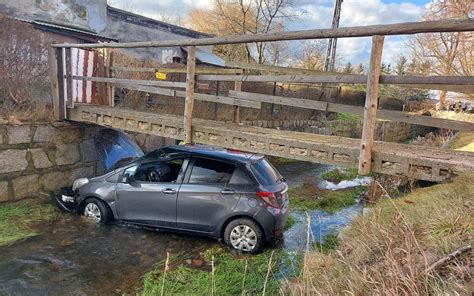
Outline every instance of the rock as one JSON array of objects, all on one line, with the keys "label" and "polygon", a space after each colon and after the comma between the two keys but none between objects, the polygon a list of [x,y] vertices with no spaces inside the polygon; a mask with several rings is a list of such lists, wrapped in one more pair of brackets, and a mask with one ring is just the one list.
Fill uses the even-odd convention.
[{"label": "rock", "polygon": [[8,150],[0,151],[0,173],[6,173],[25,170],[28,166],[28,162],[26,158],[26,154],[27,150],[22,150],[10,149]]},{"label": "rock", "polygon": [[90,177],[94,175],[94,168],[92,167],[83,167],[81,168],[75,169],[71,172],[71,176],[70,179],[71,183],[75,180],[79,178],[88,177]]},{"label": "rock", "polygon": [[24,125],[22,126],[8,126],[7,129],[9,140],[9,144],[19,144],[30,143],[31,137],[30,130],[30,126],[28,125]]},{"label": "rock", "polygon": [[57,146],[57,148],[55,156],[56,164],[59,165],[64,165],[73,164],[80,161],[81,159],[79,151],[78,146],[77,144],[63,144],[65,145],[61,145]]},{"label": "rock", "polygon": [[52,166],[52,164],[50,160],[48,159],[47,155],[43,149],[39,148],[35,149],[31,149],[30,151],[32,155],[33,163],[35,168],[47,168]]},{"label": "rock", "polygon": [[10,197],[9,196],[8,187],[8,183],[7,181],[3,181],[1,182],[0,183],[0,202],[8,201]]},{"label": "rock", "polygon": [[70,246],[74,244],[75,243],[74,240],[68,239],[63,239],[62,241],[61,239],[60,245],[64,247],[65,246]]},{"label": "rock", "polygon": [[62,187],[69,185],[69,180],[67,180],[64,173],[62,172],[54,172],[50,173],[47,173],[40,177],[40,183],[41,183],[44,190],[48,192],[53,191]]},{"label": "rock", "polygon": [[33,140],[35,142],[48,142],[53,139],[55,132],[55,128],[49,125],[40,125],[42,126],[38,126],[34,135]]},{"label": "rock", "polygon": [[99,158],[96,148],[96,145],[94,140],[93,139],[89,139],[81,143],[81,148],[84,162],[90,162],[97,161]]},{"label": "rock", "polygon": [[191,261],[191,265],[195,267],[202,267],[204,264],[204,260],[200,259],[192,259]]},{"label": "rock", "polygon": [[36,197],[40,189],[40,183],[39,185],[38,175],[27,175],[29,176],[24,176],[17,178],[12,181],[13,186],[14,198],[16,200],[28,197]]}]

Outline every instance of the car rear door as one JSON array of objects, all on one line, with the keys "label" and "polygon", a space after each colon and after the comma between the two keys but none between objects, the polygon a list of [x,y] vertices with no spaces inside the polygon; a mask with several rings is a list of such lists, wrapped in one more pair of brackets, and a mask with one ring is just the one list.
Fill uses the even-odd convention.
[{"label": "car rear door", "polygon": [[[148,225],[176,228],[176,204],[178,192],[182,180],[184,169],[187,163],[187,159],[176,159],[169,162],[152,162],[140,165],[136,170],[129,182],[117,183],[116,192],[116,206],[118,213],[119,219]],[[164,166],[168,166],[168,169],[163,169]]]},{"label": "car rear door", "polygon": [[180,188],[177,203],[177,226],[180,228],[204,232],[213,232],[222,218],[232,211],[237,204],[240,198],[240,192],[239,187],[229,183],[236,168],[235,164],[208,158],[195,157],[191,159],[190,167],[187,171],[184,181]]}]

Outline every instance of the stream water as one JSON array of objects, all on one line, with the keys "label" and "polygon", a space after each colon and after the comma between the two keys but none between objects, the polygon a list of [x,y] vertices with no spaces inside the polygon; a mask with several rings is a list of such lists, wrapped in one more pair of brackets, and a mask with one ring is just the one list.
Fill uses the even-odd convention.
[{"label": "stream water", "polygon": [[[74,215],[66,215],[61,220],[53,223],[45,223],[39,226],[42,234],[11,246],[0,248],[0,295],[102,295],[121,294],[126,291],[131,291],[140,284],[140,278],[156,264],[165,261],[167,251],[172,256],[177,256],[184,261],[199,257],[199,253],[219,242],[195,236],[169,233],[117,224],[98,226]],[[289,162],[277,166],[290,185],[294,186],[309,179],[322,188],[335,189],[364,184],[368,180],[362,179],[353,182],[336,184],[323,180],[318,176],[334,167],[302,162]],[[350,224],[353,218],[361,212],[361,206],[357,204],[330,215],[322,211],[308,211],[314,240],[320,240],[326,235]],[[299,222],[285,232],[281,247],[291,252],[305,248],[307,232],[307,214],[297,212],[293,214]]]}]

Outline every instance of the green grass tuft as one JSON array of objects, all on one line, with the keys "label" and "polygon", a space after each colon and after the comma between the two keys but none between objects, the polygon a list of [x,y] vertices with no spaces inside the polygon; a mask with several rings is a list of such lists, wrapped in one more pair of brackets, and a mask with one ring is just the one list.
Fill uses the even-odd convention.
[{"label": "green grass tuft", "polygon": [[[212,287],[212,276],[210,264],[214,255],[215,274],[214,278],[215,288],[214,295],[254,295],[261,294],[263,288],[271,254],[271,249],[260,254],[238,258],[230,254],[226,249],[221,248],[215,249],[206,250],[201,257],[206,261],[206,265],[200,269],[197,269],[187,265],[181,265],[174,269],[167,271],[164,283],[164,295],[211,295]],[[149,295],[160,295],[163,282],[163,267],[161,266],[145,275],[143,289],[139,294],[144,296]],[[275,251],[272,259],[271,272],[267,282],[266,291],[267,295],[275,295],[279,293],[279,282],[273,275],[278,269],[278,263],[282,256],[281,252]],[[247,270],[244,274],[246,262],[248,262]]]},{"label": "green grass tuft", "polygon": [[328,233],[324,238],[324,242],[322,243],[315,241],[313,244],[313,248],[318,251],[325,253],[333,251],[338,247],[340,243],[340,240],[335,233]]},{"label": "green grass tuft", "polygon": [[355,168],[348,168],[344,169],[335,169],[331,171],[329,171],[321,175],[322,178],[329,181],[336,183],[340,182],[343,180],[352,180],[358,177],[358,170]]},{"label": "green grass tuft", "polygon": [[348,113],[344,113],[344,112],[342,113],[338,113],[336,119],[337,120],[357,121],[361,121],[362,119],[362,117],[360,116]]},{"label": "green grass tuft", "polygon": [[294,216],[290,214],[288,217],[283,229],[285,231],[289,229],[298,222],[298,219]]},{"label": "green grass tuft", "polygon": [[61,213],[56,208],[49,204],[42,204],[28,201],[19,202],[0,205],[0,246],[10,245],[18,241],[24,240],[28,238],[39,234],[40,233],[32,228],[33,224],[44,221],[50,221],[58,219]]},{"label": "green grass tuft", "polygon": [[290,208],[293,210],[311,210],[320,209],[329,213],[333,213],[341,209],[355,204],[357,196],[358,197],[368,190],[366,186],[361,186],[339,190],[332,190],[322,189],[309,182],[306,182],[301,185],[289,189],[290,203]]}]

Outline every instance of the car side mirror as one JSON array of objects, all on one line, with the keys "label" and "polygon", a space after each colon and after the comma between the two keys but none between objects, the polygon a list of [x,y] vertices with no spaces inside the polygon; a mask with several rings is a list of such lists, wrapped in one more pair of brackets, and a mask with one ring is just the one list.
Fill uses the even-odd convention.
[{"label": "car side mirror", "polygon": [[121,178],[121,183],[129,183],[133,181],[133,176],[125,175],[124,174]]}]

